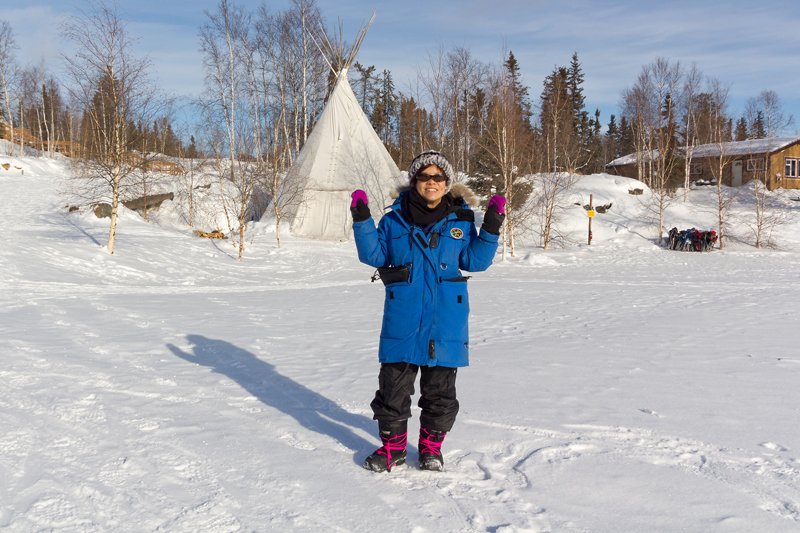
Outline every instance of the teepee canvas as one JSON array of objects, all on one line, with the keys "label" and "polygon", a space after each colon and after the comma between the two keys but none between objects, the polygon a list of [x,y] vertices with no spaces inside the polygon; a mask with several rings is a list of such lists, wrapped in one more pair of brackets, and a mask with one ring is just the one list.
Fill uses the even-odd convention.
[{"label": "teepee canvas", "polygon": [[347,240],[351,237],[350,192],[361,188],[367,193],[373,217],[380,218],[384,206],[389,205],[391,192],[404,182],[402,175],[359,105],[347,79],[347,73],[369,25],[359,33],[355,45],[345,54],[341,46],[335,47],[327,42],[327,60],[337,77],[336,84],[318,121],[289,171],[291,178],[299,179],[305,184],[301,202],[291,225],[291,232],[293,236],[322,240]]}]

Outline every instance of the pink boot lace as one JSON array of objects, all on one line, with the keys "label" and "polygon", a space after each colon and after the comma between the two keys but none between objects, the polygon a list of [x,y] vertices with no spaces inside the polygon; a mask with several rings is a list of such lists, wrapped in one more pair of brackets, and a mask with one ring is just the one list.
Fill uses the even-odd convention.
[{"label": "pink boot lace", "polygon": [[377,454],[387,456],[387,470],[391,470],[391,464],[392,452],[401,452],[406,449],[407,437],[407,432],[390,438],[382,438],[383,446],[376,451]]},{"label": "pink boot lace", "polygon": [[424,428],[420,428],[420,438],[419,440],[420,454],[425,453],[430,453],[436,455],[441,455],[441,451],[442,443],[447,433],[442,433],[437,435],[429,432]]}]

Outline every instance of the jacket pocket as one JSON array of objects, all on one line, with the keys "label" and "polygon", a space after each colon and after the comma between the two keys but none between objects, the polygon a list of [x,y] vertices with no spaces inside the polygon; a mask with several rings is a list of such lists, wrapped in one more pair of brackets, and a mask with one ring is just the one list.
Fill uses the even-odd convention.
[{"label": "jacket pocket", "polygon": [[439,294],[437,322],[440,340],[451,341],[468,342],[468,329],[469,301],[467,287],[467,277],[459,276],[455,278],[443,279],[439,286]]},{"label": "jacket pocket", "polygon": [[412,296],[412,284],[404,282],[394,284],[390,284],[385,287],[385,298],[381,337],[395,339],[404,339],[416,331],[419,326],[421,309],[415,305]]}]

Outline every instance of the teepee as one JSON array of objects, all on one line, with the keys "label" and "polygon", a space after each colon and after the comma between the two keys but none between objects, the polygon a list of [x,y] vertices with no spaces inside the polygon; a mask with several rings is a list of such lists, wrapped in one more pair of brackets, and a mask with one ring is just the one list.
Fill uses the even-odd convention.
[{"label": "teepee", "polygon": [[390,193],[404,182],[402,175],[361,108],[348,82],[347,74],[375,14],[359,32],[354,45],[345,52],[341,35],[336,44],[332,45],[323,32],[319,47],[326,61],[337,78],[334,88],[318,121],[289,171],[288,179],[297,179],[304,183],[302,198],[291,225],[291,232],[293,236],[322,240],[349,240],[352,234],[350,209],[350,192],[361,188],[367,193],[373,215],[377,219],[382,215],[383,207],[391,203]]}]

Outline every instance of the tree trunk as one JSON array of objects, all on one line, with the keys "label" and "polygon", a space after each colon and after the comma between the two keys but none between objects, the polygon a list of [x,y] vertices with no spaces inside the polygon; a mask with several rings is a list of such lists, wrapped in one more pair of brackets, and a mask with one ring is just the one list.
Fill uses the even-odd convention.
[{"label": "tree trunk", "polygon": [[111,210],[110,225],[109,236],[107,246],[109,253],[113,255],[114,251],[115,238],[117,219],[120,183],[121,179],[119,166],[117,165],[114,170]]},{"label": "tree trunk", "polygon": [[189,207],[189,218],[190,228],[194,228],[193,216],[194,218],[194,206],[193,202],[194,178],[193,161],[194,160],[190,159],[190,172],[188,192],[187,196]]},{"label": "tree trunk", "polygon": [[19,105],[20,113],[20,129],[19,133],[20,141],[20,157],[24,157],[24,116],[23,103],[21,98]]},{"label": "tree trunk", "polygon": [[719,176],[717,179],[718,201],[719,207],[718,215],[719,233],[719,249],[722,250],[724,249],[724,221],[723,206],[722,183],[722,170],[724,166],[720,165],[719,170]]}]

